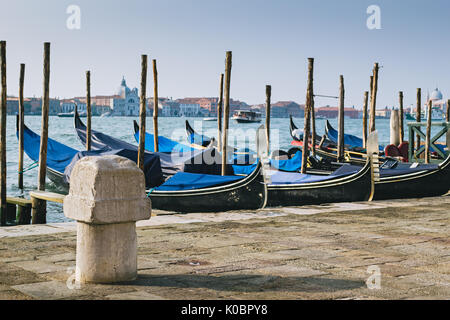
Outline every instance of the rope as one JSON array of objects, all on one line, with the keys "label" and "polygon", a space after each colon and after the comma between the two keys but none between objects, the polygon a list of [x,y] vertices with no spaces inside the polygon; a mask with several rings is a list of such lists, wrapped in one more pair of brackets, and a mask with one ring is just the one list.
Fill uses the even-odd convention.
[{"label": "rope", "polygon": [[155,188],[151,188],[148,193],[147,195],[147,199],[149,197],[151,193],[155,190]]},{"label": "rope", "polygon": [[38,167],[39,164],[38,161],[36,161],[34,162],[27,167],[21,171],[18,171],[19,174],[22,174],[35,168]]}]

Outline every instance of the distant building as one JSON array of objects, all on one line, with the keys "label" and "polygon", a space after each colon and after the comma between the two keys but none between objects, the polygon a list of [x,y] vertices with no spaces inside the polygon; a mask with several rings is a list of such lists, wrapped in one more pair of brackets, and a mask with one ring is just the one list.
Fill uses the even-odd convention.
[{"label": "distant building", "polygon": [[[24,108],[25,114],[40,115],[42,112],[42,98],[24,98]],[[7,97],[7,114],[13,115],[18,113],[19,103],[19,97]],[[60,99],[49,99],[49,115],[57,115],[60,111]]]},{"label": "distant building", "polygon": [[167,117],[173,117],[180,116],[180,105],[178,102],[171,100],[166,100],[162,102],[159,102],[159,107],[161,111],[161,115]]},{"label": "distant building", "polygon": [[61,100],[61,104],[60,111],[62,113],[69,113],[74,112],[76,106],[79,113],[83,113],[86,112],[86,103],[74,98],[75,99],[65,99]]},{"label": "distant building", "polygon": [[178,115],[182,116],[189,117],[194,117],[202,115],[200,111],[200,105],[197,103],[180,103],[179,106],[180,114]]},{"label": "distant building", "polygon": [[[315,109],[315,113],[316,117],[318,116],[323,117],[328,119],[337,118],[339,113],[339,109],[340,108],[336,107],[324,106],[326,107],[320,107]],[[360,118],[360,111],[356,109],[354,108],[356,107],[345,107],[344,110],[344,116],[349,118],[356,119]]]},{"label": "distant building", "polygon": [[[297,103],[293,101],[280,101],[275,103],[271,104],[271,118],[286,118],[290,116],[299,118],[304,117],[304,112],[305,106]],[[265,104],[258,104],[260,105],[255,105],[251,107],[252,110],[261,112],[262,115],[265,116],[266,106]]]},{"label": "distant building", "polygon": [[124,76],[121,83],[121,84],[117,91],[117,98],[112,98],[112,103],[111,107],[114,115],[125,116],[139,116],[139,107],[140,99],[138,93],[138,89],[136,88],[131,89],[127,86]]},{"label": "distant building", "polygon": [[[444,120],[445,118],[446,111],[447,105],[447,101],[444,100],[442,92],[437,88],[430,95],[427,102],[431,100],[432,102],[432,119],[437,120]],[[427,109],[428,111],[428,105],[426,105],[424,109],[424,114],[425,114],[424,118],[428,118]]]},{"label": "distant building", "polygon": [[290,116],[297,117],[304,117],[304,109],[305,109],[304,105],[300,105],[292,101],[281,101],[275,103],[271,105],[271,117],[278,118],[286,118]]}]

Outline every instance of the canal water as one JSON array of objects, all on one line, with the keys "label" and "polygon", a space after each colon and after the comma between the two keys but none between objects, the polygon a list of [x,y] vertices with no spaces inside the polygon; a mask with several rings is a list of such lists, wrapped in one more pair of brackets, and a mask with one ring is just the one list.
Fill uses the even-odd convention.
[{"label": "canal water", "polygon": [[[169,117],[160,117],[159,122],[159,134],[182,143],[186,143],[185,120],[187,119],[198,133],[202,132],[210,136],[217,136],[217,121],[203,121],[199,118]],[[16,135],[16,116],[7,116],[7,176],[8,196],[18,196],[23,193],[18,188],[18,141]],[[139,119],[131,117],[92,117],[92,128],[131,143],[137,145],[134,138],[133,121]],[[73,118],[60,118],[52,115],[49,119],[49,137],[78,150],[85,150],[75,134]],[[249,147],[254,150],[255,146],[255,131],[263,123],[239,124],[230,119],[230,133],[229,144],[239,147]],[[289,132],[289,119],[271,119],[271,139],[272,143],[271,150],[280,149],[289,150],[291,139]],[[69,220],[63,216],[62,205],[48,202],[47,222],[62,222]],[[38,169],[34,168],[24,173],[25,194],[28,198],[28,191],[37,189],[37,175]],[[389,141],[389,119],[377,119],[376,126],[379,132],[380,144],[386,145]],[[362,119],[345,119],[345,132],[351,134],[362,136]],[[36,133],[40,134],[41,116],[25,116],[25,124]],[[318,135],[323,135],[326,121],[318,118],[316,125]],[[47,190],[55,192],[61,191],[52,182],[47,179]],[[152,119],[147,118],[147,132],[153,132]],[[25,154],[24,167],[32,166],[33,162]],[[294,119],[298,128],[303,128],[304,119]],[[331,119],[330,123],[337,129],[337,119]],[[405,131],[405,140],[408,135]]]}]

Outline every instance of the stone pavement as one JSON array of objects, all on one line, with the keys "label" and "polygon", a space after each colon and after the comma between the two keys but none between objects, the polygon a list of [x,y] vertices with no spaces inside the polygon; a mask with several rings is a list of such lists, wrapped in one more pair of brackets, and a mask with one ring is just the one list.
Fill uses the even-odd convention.
[{"label": "stone pavement", "polygon": [[[138,279],[132,282],[110,285],[84,285],[78,288],[71,281],[75,264],[76,237],[74,223],[0,228],[0,299],[450,299],[450,195],[441,197],[405,200],[335,204],[331,205],[265,209],[258,212],[243,212],[177,215],[159,212],[148,221],[138,223]],[[366,280],[376,278],[376,270],[380,270],[379,282],[370,282],[380,287],[369,289]]]}]

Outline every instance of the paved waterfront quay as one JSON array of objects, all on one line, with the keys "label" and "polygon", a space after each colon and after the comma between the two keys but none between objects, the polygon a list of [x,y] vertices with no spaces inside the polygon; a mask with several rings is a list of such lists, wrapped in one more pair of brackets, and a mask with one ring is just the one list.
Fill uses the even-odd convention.
[{"label": "paved waterfront quay", "polygon": [[[175,215],[159,212],[148,221],[138,222],[138,279],[132,282],[110,285],[83,285],[79,288],[70,281],[75,265],[76,236],[74,223],[0,228],[0,299],[450,299],[450,195],[442,197],[404,200],[335,204],[330,205],[265,209],[258,212],[242,212]],[[376,268],[380,271],[379,288],[369,289],[366,282]]]}]

